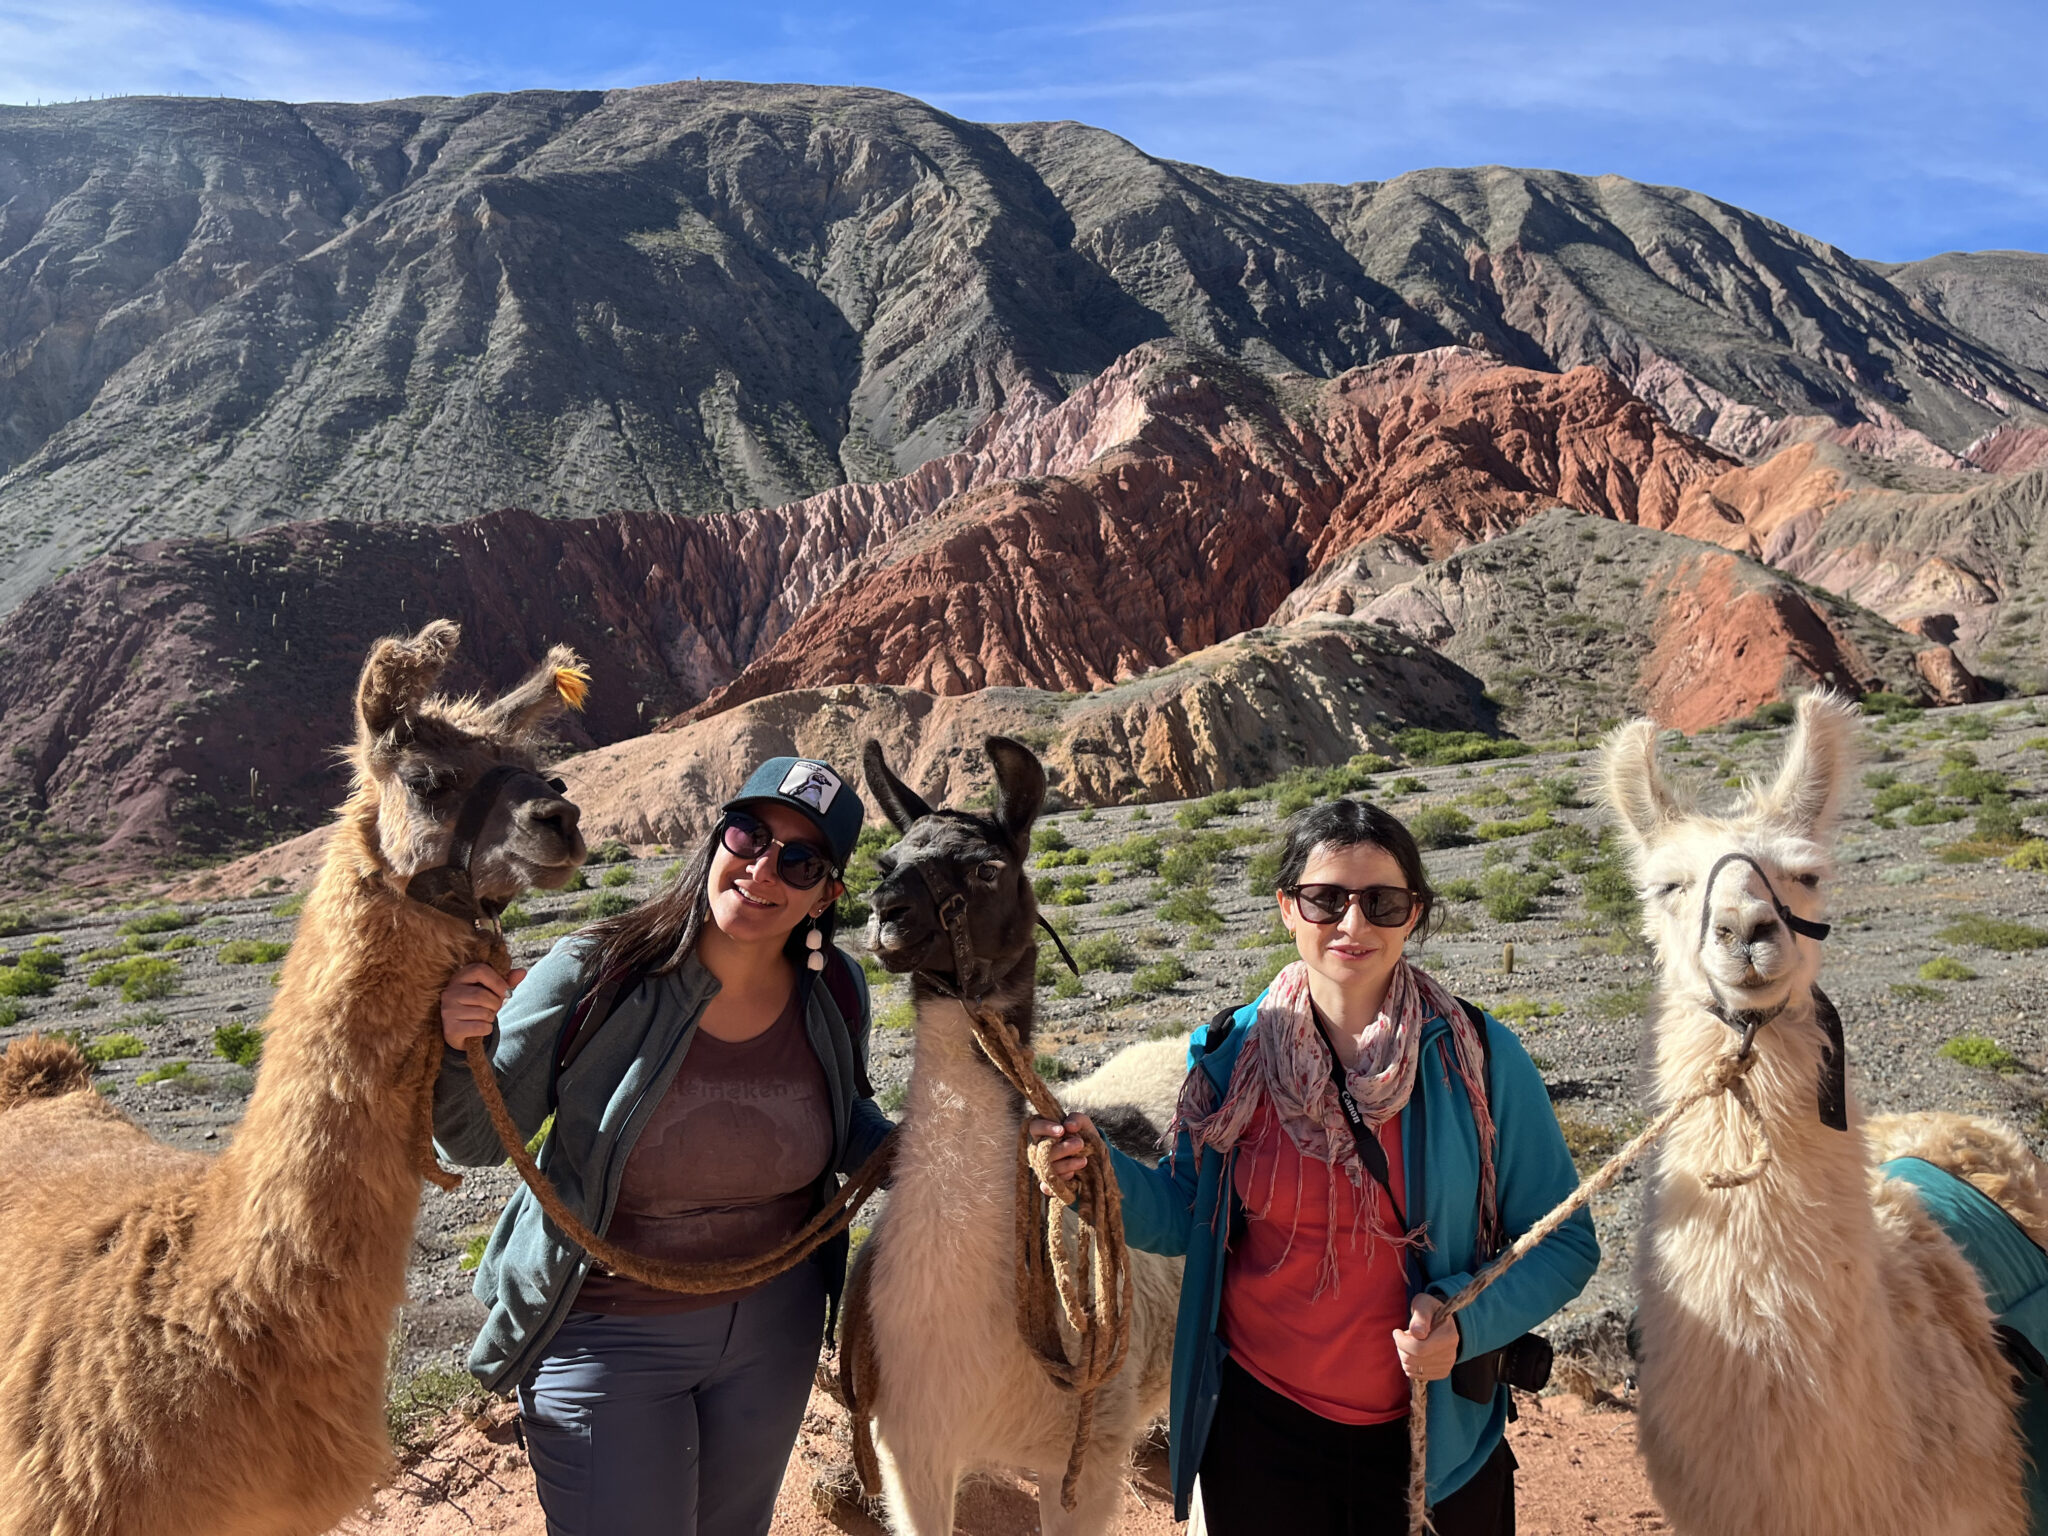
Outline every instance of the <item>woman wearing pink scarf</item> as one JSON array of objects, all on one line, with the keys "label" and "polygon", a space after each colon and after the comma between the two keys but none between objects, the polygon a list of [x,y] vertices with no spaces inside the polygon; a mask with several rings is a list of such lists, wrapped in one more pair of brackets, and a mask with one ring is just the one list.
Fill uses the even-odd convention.
[{"label": "woman wearing pink scarf", "polygon": [[[1403,957],[1406,940],[1429,923],[1435,901],[1412,835],[1378,807],[1342,800],[1311,807],[1289,820],[1276,901],[1300,954],[1258,999],[1194,1032],[1168,1159],[1155,1168],[1113,1153],[1132,1245],[1188,1256],[1175,1349],[1170,1442],[1177,1517],[1186,1519],[1197,1472],[1210,1536],[1285,1530],[1292,1536],[1354,1536],[1405,1527],[1410,1380],[1429,1382],[1429,1495],[1438,1536],[1501,1536],[1514,1530],[1509,1381],[1531,1380],[1543,1347],[1521,1337],[1578,1293],[1598,1263],[1592,1223],[1581,1213],[1455,1318],[1435,1327],[1435,1313],[1488,1259],[1575,1188],[1576,1174],[1538,1071],[1507,1028],[1457,1000]],[[1078,1170],[1080,1139],[1067,1138],[1054,1166]],[[1060,1126],[1034,1120],[1034,1134],[1059,1137]]]}]

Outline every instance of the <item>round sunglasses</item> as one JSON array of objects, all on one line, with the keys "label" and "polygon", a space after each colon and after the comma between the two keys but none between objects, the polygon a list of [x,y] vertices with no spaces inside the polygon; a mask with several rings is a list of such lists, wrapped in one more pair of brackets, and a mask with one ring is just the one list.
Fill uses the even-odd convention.
[{"label": "round sunglasses", "polygon": [[1407,922],[1418,906],[1417,894],[1405,888],[1377,884],[1356,889],[1333,884],[1314,883],[1285,888],[1303,918],[1321,927],[1340,922],[1351,904],[1356,903],[1369,924],[1383,928],[1397,928]]},{"label": "round sunglasses", "polygon": [[785,841],[774,837],[764,822],[742,811],[729,811],[721,823],[720,840],[723,847],[734,856],[752,864],[771,849],[779,850],[775,866],[777,875],[784,884],[796,890],[808,890],[817,886],[832,870],[831,860],[823,851],[807,841]]}]

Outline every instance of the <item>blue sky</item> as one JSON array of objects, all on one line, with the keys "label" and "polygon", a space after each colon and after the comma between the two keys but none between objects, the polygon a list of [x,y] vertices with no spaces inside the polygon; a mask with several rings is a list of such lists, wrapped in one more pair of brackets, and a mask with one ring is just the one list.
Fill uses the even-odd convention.
[{"label": "blue sky", "polygon": [[1670,4],[1655,0],[1430,0],[1189,6],[1134,0],[867,4],[564,4],[546,0],[0,0],[0,103],[163,92],[311,99],[363,99],[542,86],[622,86],[689,77],[869,85],[911,93],[964,117],[990,121],[1073,117],[1120,133],[1150,152],[1267,180],[1383,179],[1420,166],[1501,162],[1686,185],[1774,217],[1870,259],[1906,260],[1950,249],[2048,249],[2048,2],[1916,4],[1795,0]]}]

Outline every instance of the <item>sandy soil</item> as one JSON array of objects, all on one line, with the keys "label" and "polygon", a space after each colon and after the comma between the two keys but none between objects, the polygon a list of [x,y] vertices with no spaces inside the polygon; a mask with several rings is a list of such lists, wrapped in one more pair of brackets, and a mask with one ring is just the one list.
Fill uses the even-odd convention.
[{"label": "sandy soil", "polygon": [[[1576,1396],[1560,1395],[1520,1399],[1521,1417],[1510,1433],[1517,1460],[1518,1530],[1526,1536],[1666,1531],[1634,1447],[1634,1416],[1623,1408],[1588,1409]],[[484,1419],[447,1421],[429,1448],[409,1464],[367,1515],[342,1527],[342,1536],[452,1536],[494,1532],[504,1536],[546,1536],[526,1462],[514,1437],[509,1410],[495,1405]],[[780,1497],[772,1536],[883,1536],[884,1526],[858,1507],[814,1493],[821,1473],[845,1465],[844,1415],[829,1398],[815,1395]],[[1024,1536],[1038,1529],[1035,1487],[1027,1479],[982,1475],[963,1487],[957,1529],[964,1536]],[[1126,1486],[1118,1536],[1172,1536],[1186,1528],[1172,1521],[1164,1453],[1154,1446],[1141,1455]]]}]

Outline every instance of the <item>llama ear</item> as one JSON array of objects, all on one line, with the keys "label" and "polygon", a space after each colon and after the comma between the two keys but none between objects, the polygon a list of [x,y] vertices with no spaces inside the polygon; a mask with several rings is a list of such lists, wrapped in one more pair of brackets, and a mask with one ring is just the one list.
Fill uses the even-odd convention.
[{"label": "llama ear", "polygon": [[895,775],[887,765],[879,742],[871,737],[866,741],[863,752],[863,768],[869,792],[900,832],[907,832],[915,821],[932,814],[931,807]]},{"label": "llama ear", "polygon": [[997,797],[996,818],[1021,853],[1028,847],[1031,827],[1043,805],[1047,784],[1043,767],[1033,752],[1020,742],[1001,736],[991,736],[985,742],[985,749],[995,768]]},{"label": "llama ear", "polygon": [[1799,699],[1791,738],[1776,780],[1756,798],[1758,811],[1802,836],[1818,839],[1832,829],[1856,755],[1857,708],[1842,696],[1829,690],[1817,690]]},{"label": "llama ear", "polygon": [[409,639],[387,638],[375,643],[358,680],[357,703],[360,724],[371,741],[383,736],[408,718],[432,692],[460,638],[460,627],[451,621],[434,620]]},{"label": "llama ear", "polygon": [[1638,847],[1647,845],[1663,827],[1683,813],[1683,807],[1657,765],[1656,744],[1659,728],[1653,720],[1639,719],[1615,729],[1602,748],[1605,798],[1619,818],[1625,832]]},{"label": "llama ear", "polygon": [[516,739],[524,737],[565,708],[581,709],[587,693],[589,679],[587,670],[573,649],[557,645],[550,649],[539,668],[488,707],[487,715],[494,730]]}]

